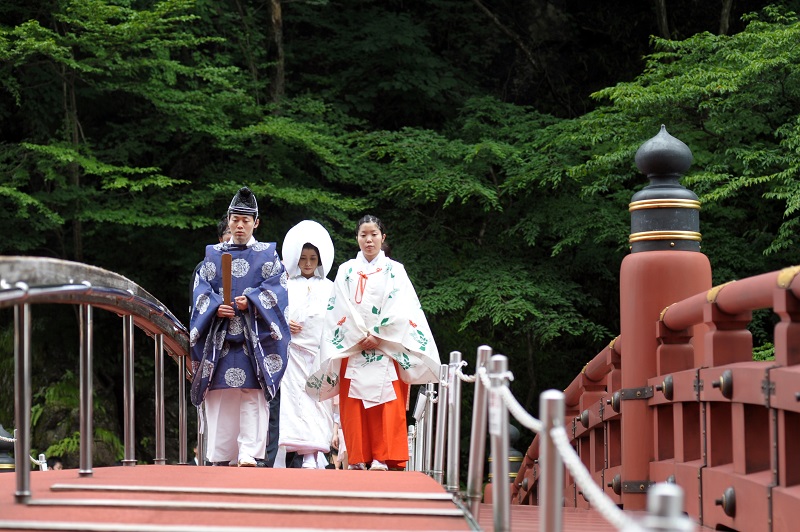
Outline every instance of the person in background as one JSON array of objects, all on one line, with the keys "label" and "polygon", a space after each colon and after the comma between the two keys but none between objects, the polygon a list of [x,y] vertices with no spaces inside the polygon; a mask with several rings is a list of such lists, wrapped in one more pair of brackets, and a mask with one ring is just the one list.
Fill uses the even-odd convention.
[{"label": "person in background", "polygon": [[[228,209],[228,225],[232,233],[229,241],[207,246],[204,262],[194,278],[193,305],[189,327],[193,377],[191,392],[192,403],[199,408],[204,405],[208,438],[206,459],[217,465],[236,464],[241,467],[255,467],[258,459],[263,459],[267,442],[269,415],[268,402],[276,393],[286,368],[289,329],[283,313],[288,303],[287,277],[275,243],[258,242],[253,235],[260,222],[257,200],[247,187],[242,187],[233,198]],[[223,293],[222,257],[226,252],[231,255],[231,295]],[[232,297],[231,305],[225,302]]]},{"label": "person in background", "polygon": [[[225,242],[230,239],[231,232],[228,226],[228,218],[226,214],[217,222],[217,234],[219,243]],[[194,280],[198,271],[204,263],[204,261],[200,261],[194,269],[191,279],[189,312],[191,315],[192,308],[194,285]]]},{"label": "person in background", "polygon": [[338,393],[341,424],[348,454],[349,469],[368,469],[372,470],[403,469],[408,459],[407,431],[405,406],[409,385],[433,382],[437,379],[440,366],[438,350],[417,296],[403,265],[386,257],[381,247],[386,238],[386,232],[381,221],[376,216],[366,215],[357,222],[356,237],[360,250],[356,257],[340,265],[334,283],[334,298],[327,314],[321,347],[321,368],[308,379],[306,387],[309,394],[321,400],[330,398]]},{"label": "person in background", "polygon": [[49,457],[46,461],[48,470],[64,470],[62,459],[59,457]]}]

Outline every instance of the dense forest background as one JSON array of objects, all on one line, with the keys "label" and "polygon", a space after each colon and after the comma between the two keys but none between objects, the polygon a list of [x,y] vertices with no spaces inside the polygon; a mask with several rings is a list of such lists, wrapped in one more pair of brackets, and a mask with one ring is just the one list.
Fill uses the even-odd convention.
[{"label": "dense forest background", "polygon": [[[800,2],[619,0],[615,2],[472,0],[8,0],[0,4],[0,219],[7,236],[0,241],[1,254],[45,256],[83,262],[120,273],[144,287],[186,322],[190,276],[234,192],[244,184],[255,190],[263,216],[257,237],[280,244],[286,231],[301,219],[316,219],[332,232],[337,263],[356,254],[355,221],[367,212],[384,218],[394,257],[406,265],[429,317],[444,361],[457,349],[472,363],[481,343],[509,356],[515,396],[534,414],[541,390],[565,387],[583,365],[618,334],[618,271],[628,247],[630,197],[648,182],[635,168],[634,153],[662,125],[691,148],[695,162],[682,183],[700,196],[703,246],[719,283],[796,264],[800,199],[800,24],[794,12]],[[34,446],[77,466],[77,320],[74,308],[34,308]],[[96,441],[108,449],[96,465],[119,458],[122,329],[118,317],[96,312]],[[137,337],[137,458],[152,460],[152,343]],[[13,428],[13,334],[10,310],[0,313],[0,424]],[[751,327],[760,353],[770,354],[771,315],[757,315]],[[167,419],[174,443],[178,409],[170,407]],[[177,459],[176,445],[168,443],[168,459]]]}]

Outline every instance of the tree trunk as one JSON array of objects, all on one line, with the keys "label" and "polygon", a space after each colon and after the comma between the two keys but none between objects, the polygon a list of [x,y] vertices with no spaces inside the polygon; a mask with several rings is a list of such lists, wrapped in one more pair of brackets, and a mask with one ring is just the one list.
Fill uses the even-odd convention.
[{"label": "tree trunk", "polygon": [[276,47],[276,55],[275,66],[272,85],[272,100],[276,103],[282,99],[285,91],[285,63],[283,42],[282,29],[282,13],[280,0],[270,0],[271,10],[272,31],[274,43]]},{"label": "tree trunk", "polygon": [[723,0],[723,5],[720,17],[719,35],[726,35],[729,29],[731,12],[732,8],[732,4],[733,0]]},{"label": "tree trunk", "polygon": [[528,392],[526,396],[524,406],[527,412],[532,412],[539,408],[536,402],[539,395],[536,374],[536,356],[535,347],[532,334],[529,330],[526,334],[527,357],[528,359],[527,369],[528,385]]},{"label": "tree trunk", "polygon": [[260,106],[262,102],[262,95],[258,89],[259,73],[257,64],[253,54],[252,32],[247,22],[247,14],[245,6],[243,6],[241,1],[237,0],[236,5],[240,17],[244,35],[248,37],[244,41],[240,43],[240,49],[248,67],[250,73],[254,82],[255,89],[252,91],[257,104]]},{"label": "tree trunk", "polygon": [[[72,74],[62,67],[63,92],[65,117],[65,130],[75,150],[78,151],[81,137],[77,113],[77,104],[74,84],[71,78]],[[67,167],[71,186],[75,189],[76,197],[73,207],[74,211],[72,223],[74,261],[83,262],[82,241],[82,224],[80,219],[81,203],[80,197],[81,173],[79,165],[75,162],[70,162]]]},{"label": "tree trunk", "polygon": [[663,38],[668,39],[670,38],[670,34],[668,21],[667,17],[666,0],[655,0],[656,16],[659,33]]}]

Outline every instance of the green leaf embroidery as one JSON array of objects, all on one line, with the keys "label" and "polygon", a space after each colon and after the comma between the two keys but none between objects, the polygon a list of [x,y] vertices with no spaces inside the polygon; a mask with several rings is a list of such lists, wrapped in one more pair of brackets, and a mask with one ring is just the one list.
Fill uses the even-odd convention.
[{"label": "green leaf embroidery", "polygon": [[307,386],[309,388],[317,390],[321,389],[322,383],[321,379],[313,376],[308,379]]},{"label": "green leaf embroidery", "polygon": [[345,336],[344,332],[341,328],[337,328],[334,332],[334,335],[330,342],[338,349],[344,349],[342,344],[344,340]]},{"label": "green leaf embroidery", "polygon": [[411,336],[416,342],[420,344],[420,350],[425,351],[428,340],[423,333],[419,330],[415,330]]},{"label": "green leaf embroidery", "polygon": [[411,366],[410,358],[408,354],[402,352],[400,353],[396,353],[391,356],[397,361],[397,362],[400,367],[405,370],[408,370]]},{"label": "green leaf embroidery", "polygon": [[374,362],[380,361],[383,357],[383,355],[376,355],[374,350],[370,351],[371,352],[365,351],[361,351],[361,355],[364,359],[362,367]]}]

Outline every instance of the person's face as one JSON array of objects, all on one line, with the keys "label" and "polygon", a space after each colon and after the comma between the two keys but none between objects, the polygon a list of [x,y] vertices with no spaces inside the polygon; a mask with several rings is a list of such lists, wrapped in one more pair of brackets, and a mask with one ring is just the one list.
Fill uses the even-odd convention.
[{"label": "person's face", "polygon": [[55,462],[52,468],[54,470],[63,470],[63,465],[61,462]]},{"label": "person's face", "polygon": [[357,240],[360,248],[365,258],[369,261],[373,260],[379,253],[383,242],[385,238],[377,224],[371,222],[362,224],[359,228],[357,236]]},{"label": "person's face", "polygon": [[254,220],[253,216],[238,214],[231,214],[229,217],[229,226],[232,236],[232,243],[237,244],[246,244],[252,236],[254,230],[259,224],[259,220]]},{"label": "person's face", "polygon": [[231,231],[229,227],[228,227],[223,234],[219,239],[220,244],[221,243],[230,240],[231,236]]},{"label": "person's face", "polygon": [[316,252],[312,249],[303,248],[301,255],[298,263],[302,276],[306,278],[310,278],[314,276],[315,271],[319,265],[319,258]]}]

